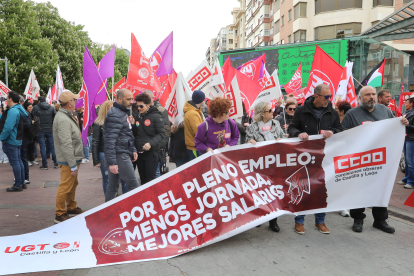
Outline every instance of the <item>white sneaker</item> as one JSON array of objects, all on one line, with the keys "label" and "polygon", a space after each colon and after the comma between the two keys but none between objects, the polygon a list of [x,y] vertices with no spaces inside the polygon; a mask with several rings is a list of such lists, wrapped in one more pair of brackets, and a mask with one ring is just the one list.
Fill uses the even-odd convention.
[{"label": "white sneaker", "polygon": [[80,162],[84,164],[89,162],[89,160],[84,158],[85,159],[81,159],[83,160]]},{"label": "white sneaker", "polygon": [[414,189],[414,186],[412,186],[408,184],[407,183],[404,187],[404,188],[409,189]]},{"label": "white sneaker", "polygon": [[3,163],[2,159],[1,161],[0,159],[0,164]]},{"label": "white sneaker", "polygon": [[10,162],[7,160],[2,162],[5,164],[8,164]]},{"label": "white sneaker", "polygon": [[341,210],[340,212],[341,216],[345,217],[349,217],[350,215],[349,210]]},{"label": "white sneaker", "polygon": [[39,162],[35,161],[31,162],[35,165],[39,165]]},{"label": "white sneaker", "polygon": [[28,165],[29,167],[33,166],[33,163],[30,161],[28,161]]},{"label": "white sneaker", "polygon": [[30,181],[28,180],[24,180],[24,184],[30,184]]},{"label": "white sneaker", "polygon": [[398,181],[397,184],[402,185],[406,185],[406,183],[402,181]]}]

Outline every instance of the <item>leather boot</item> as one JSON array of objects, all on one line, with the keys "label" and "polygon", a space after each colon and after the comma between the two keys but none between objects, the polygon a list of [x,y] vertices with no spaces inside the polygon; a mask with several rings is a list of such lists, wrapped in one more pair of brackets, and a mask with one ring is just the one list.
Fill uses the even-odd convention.
[{"label": "leather boot", "polygon": [[374,220],[373,227],[381,230],[387,233],[393,233],[395,232],[395,228],[389,226],[385,220]]},{"label": "leather boot", "polygon": [[354,219],[354,223],[352,227],[352,230],[355,232],[362,232],[363,228],[363,219]]},{"label": "leather boot", "polygon": [[277,218],[274,219],[269,221],[269,227],[272,231],[277,232],[281,231],[280,230],[280,229],[277,223]]}]

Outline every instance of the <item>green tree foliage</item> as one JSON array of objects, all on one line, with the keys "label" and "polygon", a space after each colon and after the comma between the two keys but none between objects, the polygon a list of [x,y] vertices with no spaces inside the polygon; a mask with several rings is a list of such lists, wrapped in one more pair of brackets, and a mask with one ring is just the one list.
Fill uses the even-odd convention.
[{"label": "green tree foliage", "polygon": [[[41,93],[45,95],[49,87],[54,86],[57,63],[61,70],[65,88],[76,93],[81,89],[82,81],[83,53],[87,45],[96,63],[114,46],[94,43],[89,37],[87,32],[83,30],[84,26],[67,21],[60,17],[58,10],[50,2],[44,3],[35,3],[31,1],[15,0],[0,0],[0,58],[8,57],[9,88],[23,94],[31,69],[33,68],[41,89]],[[129,58],[124,50],[116,49],[115,70],[115,83],[127,75]],[[5,80],[4,63],[0,61],[0,80]],[[112,81],[108,80],[108,91],[112,86]]]}]

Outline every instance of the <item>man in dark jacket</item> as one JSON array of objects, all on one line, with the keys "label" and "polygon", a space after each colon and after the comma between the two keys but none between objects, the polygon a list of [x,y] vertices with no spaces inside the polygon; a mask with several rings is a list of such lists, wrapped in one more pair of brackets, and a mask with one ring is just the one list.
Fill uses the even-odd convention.
[{"label": "man in dark jacket", "polygon": [[105,200],[106,202],[114,198],[118,189],[120,177],[126,182],[130,191],[140,186],[136,177],[132,162],[136,161],[138,156],[137,151],[134,145],[134,139],[131,122],[134,123],[131,110],[133,99],[133,93],[127,89],[122,89],[117,91],[116,101],[113,106],[108,112],[104,124],[104,146],[105,160],[109,167],[109,181],[105,196]]},{"label": "man in dark jacket", "polygon": [[[323,134],[324,139],[331,137],[335,133],[341,132],[343,129],[340,123],[339,115],[332,105],[330,101],[332,99],[332,95],[329,86],[321,84],[315,87],[314,92],[315,95],[307,98],[303,106],[298,107],[288,128],[289,137],[298,137],[305,141],[309,140],[309,135]],[[327,234],[331,233],[324,223],[326,214],[324,213],[315,213],[315,225],[321,233]],[[295,232],[299,234],[305,234],[304,225],[304,215],[295,216]]]},{"label": "man in dark jacket", "polygon": [[[151,90],[147,90],[143,93],[149,94],[147,95],[150,96],[151,100],[151,106],[154,106],[161,114],[163,120],[165,132],[164,138],[160,146],[160,150],[163,150],[162,155],[167,150],[168,144],[169,139],[171,135],[171,128],[168,115],[168,111],[163,107],[161,105],[158,100],[154,101],[153,99],[154,99],[153,93]],[[160,163],[157,169],[156,176],[157,177],[158,177],[162,174],[160,174],[160,169],[162,165],[162,163]]]},{"label": "man in dark jacket", "polygon": [[39,103],[34,107],[32,112],[35,116],[39,117],[40,123],[40,131],[37,138],[42,158],[42,165],[39,169],[47,170],[48,168],[46,150],[46,142],[51,150],[52,155],[52,159],[54,163],[54,167],[58,169],[58,164],[57,164],[54,146],[53,133],[53,121],[56,114],[56,111],[54,107],[47,103],[45,97],[41,96],[38,99]]}]

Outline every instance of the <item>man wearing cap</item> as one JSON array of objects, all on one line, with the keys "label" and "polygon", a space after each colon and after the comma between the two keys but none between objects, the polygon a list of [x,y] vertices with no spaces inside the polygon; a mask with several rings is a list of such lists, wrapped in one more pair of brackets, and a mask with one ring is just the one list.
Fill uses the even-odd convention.
[{"label": "man wearing cap", "polygon": [[84,156],[83,151],[83,143],[78,123],[73,115],[75,108],[75,104],[80,95],[76,95],[66,89],[59,96],[60,107],[54,119],[53,128],[54,146],[58,165],[61,170],[61,178],[56,197],[56,216],[54,222],[59,223],[68,219],[72,216],[79,214],[83,212],[77,205],[75,198],[75,194],[78,183],[78,173],[80,164]]},{"label": "man wearing cap", "polygon": [[183,110],[185,114],[184,121],[185,143],[187,148],[187,152],[190,160],[192,160],[201,155],[196,149],[194,140],[197,133],[198,126],[203,123],[204,119],[201,107],[205,98],[205,93],[199,90],[195,90],[192,95],[192,100],[185,103]]}]

